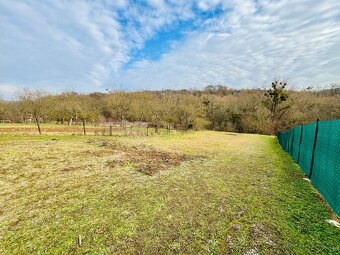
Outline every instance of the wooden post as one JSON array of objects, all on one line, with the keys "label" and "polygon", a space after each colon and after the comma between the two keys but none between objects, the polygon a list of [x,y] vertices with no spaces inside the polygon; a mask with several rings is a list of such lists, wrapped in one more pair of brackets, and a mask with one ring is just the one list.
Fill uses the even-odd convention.
[{"label": "wooden post", "polygon": [[112,124],[110,124],[110,130],[109,133],[111,137],[112,135]]},{"label": "wooden post", "polygon": [[309,179],[311,179],[312,175],[312,174],[314,163],[315,149],[317,141],[318,130],[319,122],[319,117],[316,122],[315,136],[314,141],[312,153],[311,167],[310,170]]}]

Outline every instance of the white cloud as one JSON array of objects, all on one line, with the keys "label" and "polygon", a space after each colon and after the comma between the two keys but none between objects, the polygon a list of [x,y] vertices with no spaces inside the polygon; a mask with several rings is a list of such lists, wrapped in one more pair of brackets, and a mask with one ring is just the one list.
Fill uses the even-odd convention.
[{"label": "white cloud", "polygon": [[[98,5],[90,5],[86,2],[74,1],[69,2],[53,1],[44,2],[24,1],[9,1],[0,3],[1,23],[0,27],[4,39],[0,41],[1,50],[0,55],[0,67],[1,83],[9,82],[27,84],[27,86],[40,86],[53,85],[68,88],[68,83],[90,85],[97,82],[98,76],[97,71],[99,65],[104,64],[113,70],[117,70],[121,64],[126,61],[128,51],[120,34],[120,24],[113,19],[114,14]],[[108,76],[102,77],[102,81],[109,78],[108,72],[101,72]]]},{"label": "white cloud", "polygon": [[15,85],[11,84],[0,84],[0,90],[1,92],[5,92],[14,93],[18,91],[19,87]]},{"label": "white cloud", "polygon": [[16,95],[20,88],[16,85],[10,84],[0,84],[0,99],[13,99]]},{"label": "white cloud", "polygon": [[[120,84],[126,89],[199,87],[209,84],[223,84],[235,87],[254,87],[267,83],[275,76],[285,77],[299,86],[320,83],[339,82],[340,50],[340,2],[336,0],[319,1],[315,0],[280,1],[266,0],[200,0],[196,1],[178,0],[149,0],[139,5],[128,0],[66,1],[53,0],[45,1],[21,0],[23,1],[0,1],[0,8],[0,86],[23,86],[37,87],[54,90],[72,89],[80,91],[92,91]],[[132,60],[131,51],[143,50],[144,43],[155,36],[162,29],[170,28],[181,21],[190,21],[197,26],[196,30],[187,33],[184,39],[171,44],[170,50],[154,61],[143,59],[132,64],[126,69],[123,65]],[[205,20],[194,9],[212,14],[216,8],[224,12]]]},{"label": "white cloud", "polygon": [[61,1],[57,0],[45,1],[21,0],[23,1],[0,1],[0,29],[2,33],[0,40],[0,84],[10,83],[30,86],[49,87],[54,86],[61,90],[72,88],[83,91],[89,91],[97,88],[101,85],[109,84],[113,76],[118,74],[122,66],[130,60],[130,51],[142,48],[145,40],[155,35],[158,30],[176,21],[193,17],[191,5],[184,1],[167,2],[163,1],[150,1],[148,6],[143,7],[124,0],[117,1],[113,0],[97,1]]},{"label": "white cloud", "polygon": [[174,48],[158,61],[142,61],[137,63],[120,75],[122,82],[135,88],[169,88],[173,87],[179,88],[196,86],[200,87],[207,84],[223,84],[235,87],[260,87],[275,77],[284,77],[288,79],[298,87],[302,87],[312,84],[321,84],[339,81],[340,51],[340,2],[336,1],[258,1],[256,5],[254,1],[221,1],[222,8],[229,8],[233,6],[232,10],[226,13],[197,32],[191,33],[183,43],[175,44]]}]

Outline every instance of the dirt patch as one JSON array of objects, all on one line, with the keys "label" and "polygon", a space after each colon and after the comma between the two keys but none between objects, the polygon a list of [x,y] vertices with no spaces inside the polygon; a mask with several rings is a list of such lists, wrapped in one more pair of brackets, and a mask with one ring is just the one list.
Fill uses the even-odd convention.
[{"label": "dirt patch", "polygon": [[116,159],[110,163],[113,166],[117,165],[121,165],[132,164],[140,172],[148,175],[152,175],[160,171],[172,166],[179,166],[182,162],[191,160],[192,158],[184,154],[172,153],[150,149],[148,150],[138,150],[134,149],[126,152],[124,159]]},{"label": "dirt patch", "polygon": [[247,209],[245,208],[241,208],[237,211],[236,215],[237,219],[240,219],[245,213]]},{"label": "dirt patch", "polygon": [[276,229],[266,224],[256,223],[252,225],[250,231],[250,235],[251,235],[253,240],[257,243],[261,243],[263,242],[270,245],[272,245],[275,243],[270,239],[272,238],[271,235],[273,235],[276,231]]},{"label": "dirt patch", "polygon": [[[237,222],[235,224],[231,225],[226,236],[226,254],[231,254],[237,252],[237,254],[254,255],[261,254],[257,251],[262,250],[271,250],[273,254],[286,254],[282,249],[284,246],[282,242],[283,239],[280,233],[275,226],[265,222],[254,223],[250,225],[243,225]],[[244,242],[238,238],[242,235],[242,231],[247,234],[247,239],[250,241],[248,249],[246,250],[242,247],[240,247],[240,242]],[[242,208],[240,211],[244,211]]]},{"label": "dirt patch", "polygon": [[[111,155],[119,155],[119,157],[116,157],[108,162],[108,165],[112,167],[121,166],[132,166],[138,171],[144,174],[149,175],[153,175],[160,171],[164,170],[170,167],[179,166],[183,162],[195,159],[194,157],[181,153],[171,152],[159,150],[152,147],[143,145],[137,146],[128,146],[123,144],[119,142],[105,141],[97,141],[99,147],[106,147],[101,151],[91,151],[88,155],[92,154],[92,156]],[[95,143],[92,140],[87,143]]]},{"label": "dirt patch", "polygon": [[62,171],[67,172],[71,172],[80,170],[82,168],[79,166],[69,166],[71,167],[66,167],[62,169]]},{"label": "dirt patch", "polygon": [[260,255],[257,251],[256,249],[251,249],[244,254],[246,255]]}]

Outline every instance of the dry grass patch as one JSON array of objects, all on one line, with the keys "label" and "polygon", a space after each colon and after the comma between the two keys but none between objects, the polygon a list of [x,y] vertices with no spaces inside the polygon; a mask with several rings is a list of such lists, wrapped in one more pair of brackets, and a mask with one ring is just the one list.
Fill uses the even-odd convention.
[{"label": "dry grass patch", "polygon": [[[259,254],[263,255],[280,254],[339,254],[339,230],[325,221],[330,218],[327,210],[311,188],[311,184],[302,180],[303,174],[294,163],[278,145],[274,137],[214,132],[190,132],[163,136],[133,137],[63,136],[59,135],[23,136],[0,135],[0,254],[183,254]],[[82,236],[82,245],[77,241]]]},{"label": "dry grass patch", "polygon": [[106,164],[111,167],[124,166],[132,166],[138,171],[142,173],[150,176],[155,174],[163,170],[171,168],[169,167],[179,166],[183,162],[190,161],[197,157],[195,157],[182,153],[166,151],[163,151],[147,145],[129,146],[117,141],[96,141],[92,139],[88,139],[87,143],[93,144],[97,143],[100,147],[105,147],[105,149],[99,150],[95,150],[85,151],[81,153],[90,156],[100,157],[103,156],[114,156]]}]

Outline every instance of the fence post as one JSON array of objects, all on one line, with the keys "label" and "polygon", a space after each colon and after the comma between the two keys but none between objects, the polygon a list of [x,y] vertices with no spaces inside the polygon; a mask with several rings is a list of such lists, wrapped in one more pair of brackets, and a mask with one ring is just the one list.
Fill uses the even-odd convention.
[{"label": "fence post", "polygon": [[309,179],[311,179],[312,175],[313,168],[314,162],[314,158],[315,150],[317,139],[318,130],[319,122],[319,117],[316,122],[315,136],[314,141],[312,153],[312,156],[311,165]]},{"label": "fence post", "polygon": [[110,136],[112,136],[112,124],[110,124],[109,129],[110,127],[109,132]]},{"label": "fence post", "polygon": [[298,156],[297,163],[299,163],[300,157],[301,146],[303,133],[303,124],[302,122],[301,127],[300,140],[299,145]]}]

